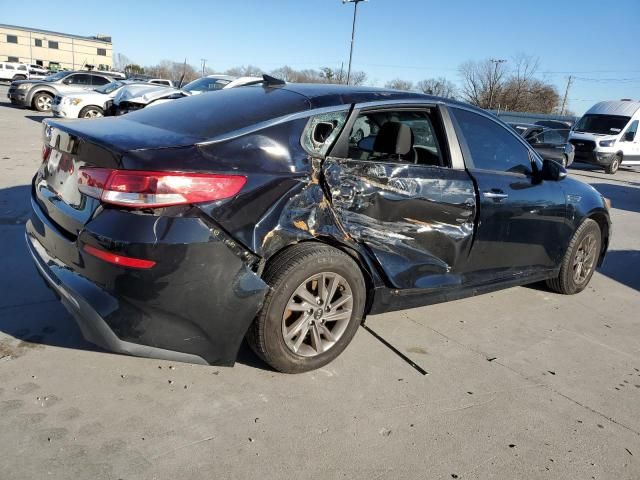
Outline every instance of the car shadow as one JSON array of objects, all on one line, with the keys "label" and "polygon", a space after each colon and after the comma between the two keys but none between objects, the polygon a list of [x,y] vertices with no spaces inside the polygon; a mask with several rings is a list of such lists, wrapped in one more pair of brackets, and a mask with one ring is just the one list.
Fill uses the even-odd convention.
[{"label": "car shadow", "polygon": [[640,251],[636,250],[614,250],[608,252],[603,265],[598,272],[626,286],[634,289],[640,292],[640,275],[637,274],[640,270]]},{"label": "car shadow", "polygon": [[622,184],[598,183],[591,183],[591,186],[611,201],[612,208],[622,210],[633,212],[640,213],[640,183],[630,182],[626,185]]},{"label": "car shadow", "polygon": [[[23,185],[0,189],[0,243],[7,254],[0,256],[0,271],[4,273],[0,277],[0,290],[3,294],[0,298],[0,332],[10,336],[20,342],[0,339],[0,358],[6,355],[19,356],[30,349],[34,349],[41,345],[45,345],[86,351],[105,352],[103,349],[85,340],[74,319],[66,310],[38,272],[27,249],[24,238],[24,227],[30,215],[30,185]],[[270,369],[267,365],[258,358],[243,340],[236,362],[259,369]]]},{"label": "car shadow", "polygon": [[25,115],[25,118],[36,122],[41,123],[44,119],[51,118],[50,116],[43,116],[29,115]]},{"label": "car shadow", "polygon": [[[0,241],[6,254],[0,257],[0,270],[3,274],[0,278],[0,291],[4,294],[0,298],[0,331],[20,341],[18,351],[41,344],[84,350],[103,351],[83,339],[79,328],[39,275],[28,252],[24,239],[24,226],[29,217],[29,206],[30,186],[23,185],[0,189]],[[9,350],[15,354],[16,350],[0,341],[0,354]]]}]

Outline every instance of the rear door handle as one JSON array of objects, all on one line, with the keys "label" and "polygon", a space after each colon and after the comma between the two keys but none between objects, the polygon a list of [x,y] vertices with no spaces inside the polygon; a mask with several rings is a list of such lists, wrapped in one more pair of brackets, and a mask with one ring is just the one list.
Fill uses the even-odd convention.
[{"label": "rear door handle", "polygon": [[485,198],[494,199],[504,199],[508,197],[508,194],[499,192],[491,191],[486,191],[482,193]]}]

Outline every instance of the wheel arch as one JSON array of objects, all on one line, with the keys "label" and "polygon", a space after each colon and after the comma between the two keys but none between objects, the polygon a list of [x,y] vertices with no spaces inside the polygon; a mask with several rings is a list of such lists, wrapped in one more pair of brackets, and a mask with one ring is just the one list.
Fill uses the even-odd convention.
[{"label": "wheel arch", "polygon": [[46,93],[52,96],[52,99],[56,95],[55,91],[45,87],[40,88],[36,89],[33,91],[28,93],[28,94],[30,96],[28,104],[34,109],[35,107],[34,101],[36,96],[41,93]]},{"label": "wheel arch", "polygon": [[374,299],[376,287],[383,283],[380,275],[375,266],[368,257],[365,252],[361,252],[357,248],[347,245],[327,236],[320,236],[312,238],[292,242],[271,253],[269,257],[264,259],[258,273],[262,279],[265,270],[279,258],[292,248],[296,246],[316,244],[329,246],[349,255],[357,264],[365,282],[366,292],[367,297],[365,303],[364,317],[368,314]]},{"label": "wheel arch", "polygon": [[610,228],[610,221],[607,213],[597,210],[591,212],[582,220],[581,224],[587,219],[594,220],[598,225],[600,229],[601,233],[601,250],[599,256],[597,265],[601,266],[604,260],[605,255],[608,249],[609,244]]}]

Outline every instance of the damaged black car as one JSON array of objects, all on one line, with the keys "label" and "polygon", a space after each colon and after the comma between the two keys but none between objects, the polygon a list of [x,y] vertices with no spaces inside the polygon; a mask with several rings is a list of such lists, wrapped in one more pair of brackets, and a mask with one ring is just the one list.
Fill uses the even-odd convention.
[{"label": "damaged black car", "polygon": [[109,350],[135,355],[218,365],[233,365],[243,338],[264,361],[281,372],[303,372],[326,365],[344,350],[367,315],[447,301],[517,285],[545,281],[552,290],[568,295],[582,291],[605,256],[611,231],[608,201],[592,188],[570,177],[560,164],[542,158],[508,126],[486,112],[456,101],[407,92],[333,85],[265,84],[186,98],[116,118],[64,121],[48,120],[44,122],[42,162],[32,185],[32,215],[26,226],[26,242],[40,273],[78,322],[85,338]]}]

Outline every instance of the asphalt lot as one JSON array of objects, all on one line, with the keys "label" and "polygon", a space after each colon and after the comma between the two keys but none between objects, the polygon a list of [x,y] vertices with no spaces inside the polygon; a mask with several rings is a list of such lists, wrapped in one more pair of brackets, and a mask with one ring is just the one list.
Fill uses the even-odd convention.
[{"label": "asphalt lot", "polygon": [[294,376],[271,372],[245,347],[235,368],[208,367],[129,357],[103,352],[83,340],[76,325],[37,275],[22,241],[29,208],[29,182],[40,160],[40,124],[43,114],[11,107],[6,98],[6,87],[0,87],[0,349],[0,479],[209,479],[213,478],[512,479],[640,479],[640,253],[640,170],[622,168],[614,177],[583,166],[569,172],[588,182],[612,200],[614,232],[608,260],[586,291],[570,298],[554,294],[539,286],[514,288],[470,299],[369,318],[366,325],[427,372],[424,376],[362,327],[348,349],[336,361],[320,371]]}]

